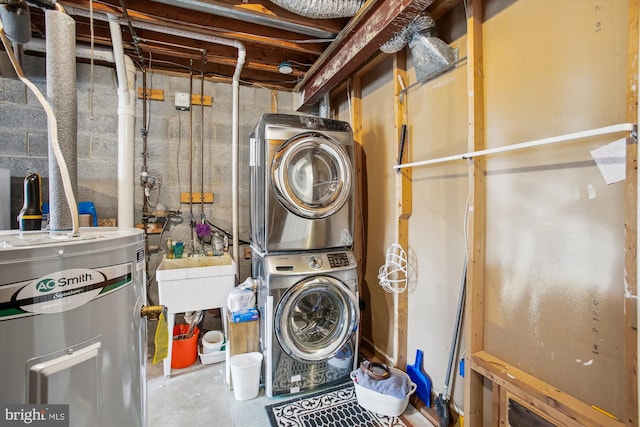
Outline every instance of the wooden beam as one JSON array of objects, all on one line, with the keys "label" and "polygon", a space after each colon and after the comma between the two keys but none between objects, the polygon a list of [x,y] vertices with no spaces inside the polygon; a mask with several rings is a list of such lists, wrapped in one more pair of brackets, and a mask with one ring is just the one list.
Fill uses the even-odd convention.
[{"label": "wooden beam", "polygon": [[[466,331],[466,355],[483,350],[484,342],[485,243],[486,187],[485,175],[486,163],[485,156],[471,159],[469,165],[469,190],[468,251],[467,284],[465,310],[465,317],[468,321]],[[485,132],[483,50],[482,26],[483,20],[483,0],[469,0],[467,6],[467,67],[468,117],[469,122],[468,137],[468,150],[481,150],[485,148]],[[481,376],[470,369],[464,385],[465,425],[471,427],[481,427],[483,422],[483,380]]]},{"label": "wooden beam", "polygon": [[387,41],[392,35],[405,26],[416,16],[430,5],[433,0],[381,0],[375,1],[369,0],[347,27],[341,31],[338,37],[319,59],[296,88],[301,94],[302,100],[302,107],[309,107],[318,101],[323,95],[349,76],[375,53],[381,45]]}]

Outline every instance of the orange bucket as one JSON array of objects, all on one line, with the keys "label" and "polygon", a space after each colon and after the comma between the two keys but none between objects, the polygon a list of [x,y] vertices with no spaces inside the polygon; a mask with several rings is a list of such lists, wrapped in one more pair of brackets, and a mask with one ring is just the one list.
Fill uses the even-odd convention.
[{"label": "orange bucket", "polygon": [[197,345],[199,333],[198,326],[194,327],[192,336],[184,339],[175,339],[176,336],[186,334],[189,329],[189,325],[183,324],[174,325],[173,332],[172,354],[171,361],[171,368],[176,369],[185,368],[190,366],[197,360]]}]

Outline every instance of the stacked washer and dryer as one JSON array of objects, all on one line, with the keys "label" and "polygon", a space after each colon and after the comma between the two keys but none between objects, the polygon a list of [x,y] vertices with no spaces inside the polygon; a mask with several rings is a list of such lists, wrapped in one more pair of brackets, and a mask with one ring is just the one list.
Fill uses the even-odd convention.
[{"label": "stacked washer and dryer", "polygon": [[310,116],[275,114],[264,114],[251,135],[250,152],[250,175],[252,276],[258,283],[258,306],[260,313],[260,347],[264,357],[264,382],[267,396],[288,395],[345,381],[356,366],[358,353],[359,297],[356,259],[352,250],[354,226],[354,196],[353,135],[349,123]]}]

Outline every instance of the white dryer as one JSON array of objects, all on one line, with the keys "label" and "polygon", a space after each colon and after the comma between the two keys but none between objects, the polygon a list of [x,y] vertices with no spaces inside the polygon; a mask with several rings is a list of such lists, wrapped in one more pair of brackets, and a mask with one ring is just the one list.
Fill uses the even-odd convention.
[{"label": "white dryer", "polygon": [[266,253],[351,247],[353,242],[354,218],[354,159],[353,135],[350,125],[345,122],[309,116],[277,114],[264,114],[251,135],[250,156],[251,245],[260,252]]},{"label": "white dryer", "polygon": [[253,252],[252,257],[253,276],[258,282],[258,306],[260,313],[260,346],[263,353],[265,391],[267,396],[294,394],[349,380],[349,374],[356,368],[358,349],[359,306],[358,302],[357,267],[353,252],[348,250],[336,250],[329,252],[304,252],[262,256]]}]

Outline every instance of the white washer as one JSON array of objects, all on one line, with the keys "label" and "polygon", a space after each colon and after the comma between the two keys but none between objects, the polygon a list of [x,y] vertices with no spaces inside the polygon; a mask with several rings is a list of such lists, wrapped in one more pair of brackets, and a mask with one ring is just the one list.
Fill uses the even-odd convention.
[{"label": "white washer", "polygon": [[358,300],[357,267],[354,254],[348,250],[336,250],[327,252],[305,252],[262,256],[254,252],[252,259],[253,274],[258,282],[258,307],[260,311],[260,344],[264,359],[265,392],[268,397],[293,394],[347,381],[350,372],[356,368],[358,349],[358,329],[360,313]]},{"label": "white washer", "polygon": [[310,116],[275,114],[264,114],[251,135],[250,156],[251,243],[259,252],[269,253],[351,247],[353,242],[354,218],[354,194],[353,135],[349,123]]}]

